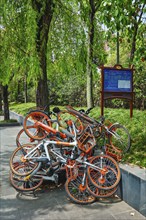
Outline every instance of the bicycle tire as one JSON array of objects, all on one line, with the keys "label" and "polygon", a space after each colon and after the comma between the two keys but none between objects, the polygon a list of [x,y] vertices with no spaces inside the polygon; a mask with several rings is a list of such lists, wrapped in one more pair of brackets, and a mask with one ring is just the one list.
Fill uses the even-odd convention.
[{"label": "bicycle tire", "polygon": [[[25,118],[24,117],[23,127],[27,135],[31,138],[35,140],[40,140],[44,139],[47,135],[48,133],[39,127],[37,126],[35,126],[35,124],[37,121],[42,122],[47,125],[49,126],[53,125],[51,123],[50,117],[44,112],[39,110],[37,110],[29,112]],[[32,126],[31,130],[30,127],[30,126]]]},{"label": "bicycle tire", "polygon": [[[40,162],[36,162],[24,160],[24,156],[28,153],[29,149],[31,151],[34,146],[35,148],[35,145],[30,144],[26,144],[21,147],[17,147],[12,154],[10,158],[10,168],[13,173],[19,176],[19,175],[22,176],[26,176],[30,174],[38,167],[39,163]],[[25,165],[25,170],[22,174],[22,170],[20,174],[17,169],[17,167],[20,165]],[[40,155],[40,153],[38,149],[35,151],[35,155],[38,156]]]},{"label": "bicycle tire", "polygon": [[66,129],[68,125],[67,126],[66,120],[70,119],[74,122],[75,128],[76,126],[77,135],[80,135],[83,131],[84,128],[82,123],[80,119],[79,119],[77,115],[73,114],[66,110],[64,110],[57,113],[57,119],[60,127],[64,128]]},{"label": "bicycle tire", "polygon": [[[92,165],[87,167],[87,174],[89,178],[89,179],[93,185],[100,189],[108,190],[112,189],[117,186],[120,180],[121,176],[120,169],[118,163],[111,157],[107,155],[98,155],[94,157],[88,162],[98,167],[96,168],[91,167]],[[97,169],[97,168],[101,168],[101,170],[99,169]]]},{"label": "bicycle tire", "polygon": [[93,125],[94,124],[98,124],[98,122],[92,118],[87,115],[86,113],[82,113],[79,111],[78,111],[72,107],[70,106],[66,106],[66,108],[70,114],[73,114],[79,117],[82,122],[86,124],[90,124]]},{"label": "bicycle tire", "polygon": [[122,153],[127,153],[131,146],[131,138],[128,130],[122,125],[118,123],[116,123],[114,124],[109,127],[109,131],[113,133],[113,136],[112,134],[108,134],[108,138],[109,144],[110,144],[114,146],[118,149],[122,151]]},{"label": "bicycle tire", "polygon": [[77,177],[74,179],[70,178],[69,177],[65,183],[65,190],[67,194],[71,200],[73,202],[79,204],[89,204],[94,202],[95,201],[95,197],[91,195],[87,189],[86,185],[84,186],[82,186],[82,178],[83,174],[81,173],[79,173]]},{"label": "bicycle tire", "polygon": [[97,188],[97,187],[93,185],[89,179],[87,177],[86,185],[87,183],[87,189],[91,194],[92,195],[97,198],[106,198],[112,196],[117,191],[118,185],[112,189],[106,190]]},{"label": "bicycle tire", "polygon": [[[26,133],[23,127],[18,133],[16,137],[16,141],[17,147],[20,147],[24,145],[25,144],[30,144],[28,143],[32,142],[30,143],[35,142],[35,140],[29,137]],[[27,129],[29,129],[33,128],[33,126],[28,126]]]},{"label": "bicycle tire", "polygon": [[[22,176],[14,174],[11,170],[9,174],[9,179],[11,184],[17,191],[22,192],[27,192],[34,191],[39,187],[42,185],[43,181],[43,177],[41,176],[37,176],[35,175],[30,177],[29,179],[25,180],[25,177],[27,176]],[[20,165],[16,168],[18,172],[18,169],[20,174],[21,169],[22,171],[25,165]]]}]

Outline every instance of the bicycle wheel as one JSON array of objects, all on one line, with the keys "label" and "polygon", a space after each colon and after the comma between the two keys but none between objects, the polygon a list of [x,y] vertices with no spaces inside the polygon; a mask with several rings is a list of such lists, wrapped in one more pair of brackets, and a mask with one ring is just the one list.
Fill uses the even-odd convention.
[{"label": "bicycle wheel", "polygon": [[[9,177],[11,185],[18,191],[21,192],[28,192],[36,190],[39,186],[40,187],[43,182],[43,178],[40,176],[35,175],[26,180],[25,181],[25,176],[20,176],[19,174],[19,176],[15,174],[11,171],[10,170],[10,174]],[[25,165],[18,165],[16,168],[17,172],[20,173],[24,173],[25,167]]]},{"label": "bicycle wheel", "polygon": [[51,126],[51,122],[49,116],[45,113],[41,111],[37,110],[33,111],[29,113],[28,113],[24,120],[23,125],[25,131],[27,135],[31,138],[36,140],[40,140],[44,139],[47,135],[48,133],[39,127],[34,124],[38,121],[41,122],[46,125]]},{"label": "bicycle wheel", "polygon": [[[24,157],[27,153],[31,152],[31,151],[35,146],[36,145],[28,144],[26,145],[24,145],[21,147],[16,148],[12,154],[10,158],[10,168],[14,174],[22,176],[30,175],[29,174],[38,167],[39,163],[40,162],[36,162],[25,160]],[[38,149],[36,149],[33,153],[32,155],[36,157],[40,155],[40,153]],[[22,169],[20,173],[19,174],[19,169],[16,168],[20,165],[21,165],[25,166],[23,168],[23,172],[22,173]]]},{"label": "bicycle wheel", "polygon": [[[17,147],[20,147],[24,145],[25,144],[29,144],[31,142],[35,142],[35,140],[29,137],[28,136],[25,132],[24,128],[22,128],[18,133],[16,137],[16,141]],[[31,129],[34,127],[32,126],[28,126],[27,129]]]},{"label": "bicycle wheel", "polygon": [[92,195],[97,198],[106,198],[112,196],[117,190],[118,186],[117,186],[112,189],[108,190],[100,189],[93,185],[89,179],[87,177],[86,185],[87,183],[87,189],[91,194]]},{"label": "bicycle wheel", "polygon": [[122,151],[122,153],[126,153],[130,148],[131,144],[131,138],[129,133],[127,129],[122,125],[117,123],[117,124],[110,125],[112,126],[109,128],[109,132],[110,132],[112,133],[108,134],[109,143],[114,146],[118,149]]},{"label": "bicycle wheel", "polygon": [[70,119],[71,120],[72,120],[76,128],[77,134],[78,135],[80,135],[83,131],[84,128],[82,123],[80,119],[79,120],[78,116],[75,115],[68,112],[69,111],[63,110],[65,111],[60,111],[57,115],[58,122],[61,128],[62,126],[63,128],[67,129],[67,125],[68,126],[66,122],[66,120]]},{"label": "bicycle wheel", "polygon": [[83,173],[78,173],[78,175],[75,179],[69,178],[67,180],[65,184],[65,188],[66,192],[69,197],[74,203],[81,204],[86,204],[93,203],[95,201],[95,197],[91,195],[87,189],[86,185],[84,185],[86,186],[82,185],[83,175]]},{"label": "bicycle wheel", "polygon": [[88,165],[87,172],[89,179],[93,185],[100,189],[108,190],[112,189],[117,186],[120,180],[121,175],[120,173],[120,169],[117,162],[111,157],[110,157],[107,155],[99,155],[94,157],[88,162],[92,165]]}]

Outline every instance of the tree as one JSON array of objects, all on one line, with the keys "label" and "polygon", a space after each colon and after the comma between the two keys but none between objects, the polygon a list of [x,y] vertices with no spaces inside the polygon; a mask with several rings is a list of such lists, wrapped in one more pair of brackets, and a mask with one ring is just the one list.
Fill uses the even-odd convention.
[{"label": "tree", "polygon": [[4,120],[9,120],[9,109],[8,94],[8,85],[4,85],[6,86],[2,86],[2,94],[4,109]]},{"label": "tree", "polygon": [[[93,68],[94,62],[97,57],[95,55],[95,42],[96,44],[95,37],[95,29],[96,29],[98,25],[97,26],[96,14],[99,8],[102,1],[103,0],[98,1],[94,0],[89,0],[87,3],[80,1],[80,11],[84,11],[82,13],[82,17],[84,24],[84,29],[86,33],[86,45],[87,49],[86,66],[87,84],[86,92],[87,102],[87,107],[90,108],[94,106],[93,89]],[[98,40],[97,37],[96,40]]]},{"label": "tree", "polygon": [[88,31],[88,36],[87,53],[87,106],[88,108],[92,108],[94,104],[93,103],[93,77],[92,68],[93,56],[93,52],[94,44],[93,46],[94,40],[94,31],[95,15],[96,11],[95,2],[94,0],[90,0],[89,3],[90,6],[89,11],[89,23],[90,25]]},{"label": "tree", "polygon": [[[87,0],[79,1],[75,0],[63,1],[47,0],[43,1],[37,0],[23,0],[15,1],[3,0],[4,3],[2,21],[2,40],[3,44],[1,52],[2,56],[2,72],[0,81],[2,82],[3,86],[8,85],[9,96],[10,100],[27,102],[27,100],[36,100],[37,106],[44,107],[53,99],[53,103],[65,104],[70,103],[76,105],[86,105],[91,108],[95,103],[99,103],[100,85],[100,74],[97,73],[97,66],[105,64],[108,56],[108,64],[113,65],[120,59],[121,64],[128,66],[130,62],[130,54],[135,24],[141,16],[142,21],[141,11],[144,11],[143,0],[134,1],[130,0],[105,0],[107,1]],[[134,57],[133,62],[140,73],[136,77],[136,87],[139,94],[141,93],[138,99],[143,96],[141,83],[138,88],[138,83],[142,79],[143,71],[142,66],[143,62],[138,62],[138,59],[145,59],[144,55],[140,58],[143,52],[142,45],[144,41],[144,27],[143,22],[139,22],[136,36]],[[106,52],[104,48],[106,44],[110,45],[110,49]],[[116,41],[120,48],[116,55]],[[118,31],[119,37],[116,36]]]},{"label": "tree", "polygon": [[29,52],[27,46],[28,46],[27,42],[26,29],[27,25],[26,24],[26,17],[25,10],[28,10],[27,6],[28,6],[26,1],[20,2],[22,1],[17,1],[13,2],[9,1],[2,1],[2,10],[1,29],[0,27],[1,35],[1,42],[4,42],[1,46],[1,59],[2,63],[1,68],[1,76],[0,80],[2,85],[4,110],[4,116],[6,120],[9,119],[9,104],[8,100],[9,92],[9,86],[13,80],[14,76],[17,78],[17,82],[19,81],[17,77],[22,77],[24,68],[26,72],[27,67],[26,69],[25,67],[29,64],[27,63],[26,62],[26,57],[28,57]]},{"label": "tree", "polygon": [[130,64],[132,64],[134,59],[134,56],[136,51],[136,47],[138,32],[141,27],[142,22],[143,18],[144,11],[146,3],[141,1],[142,0],[136,0],[131,2],[132,4],[132,8],[130,12],[129,13],[130,18],[131,22],[131,27],[127,30],[129,30],[128,33],[131,37],[131,43],[130,60]]},{"label": "tree", "polygon": [[38,107],[43,107],[43,108],[47,105],[48,105],[49,94],[48,93],[47,74],[47,50],[48,36],[52,18],[53,14],[53,10],[54,6],[53,0],[46,0],[42,1],[38,0],[32,0],[32,6],[33,8],[36,12],[36,21],[37,25],[36,36],[36,49],[40,65],[40,71],[41,71],[40,75],[38,79],[37,88],[36,99],[36,103]]},{"label": "tree", "polygon": [[[125,67],[133,65],[135,69],[134,74],[134,90],[136,93],[135,100],[135,106],[139,107],[143,106],[144,109],[144,104],[139,104],[144,102],[145,97],[144,80],[145,65],[142,60],[145,60],[145,51],[144,47],[145,41],[144,31],[145,23],[143,16],[145,13],[145,1],[141,0],[122,0],[124,1],[116,0],[113,5],[113,0],[107,0],[102,3],[100,8],[101,14],[100,18],[107,27],[107,38],[110,50],[109,49],[108,64],[114,65],[114,60],[119,61]],[[116,43],[117,41],[117,55],[117,59],[115,55],[116,49]],[[118,38],[116,33],[118,29]],[[118,48],[119,46],[120,50]]]},{"label": "tree", "polygon": [[[3,11],[2,27],[3,35],[3,41],[4,43],[2,49],[3,58],[2,73],[2,79],[3,84],[7,84],[12,80],[12,76],[20,79],[20,76],[23,82],[25,78],[25,89],[27,82],[33,79],[34,83],[37,83],[37,89],[36,98],[37,106],[41,106],[44,107],[48,102],[48,87],[47,82],[46,59],[46,55],[49,29],[52,17],[53,9],[53,1],[46,0],[42,2],[38,0],[30,1],[22,1],[12,2],[6,1],[2,3],[4,4]],[[32,10],[32,5],[35,12],[35,14]],[[25,101],[26,99],[26,91],[25,92]]]},{"label": "tree", "polygon": [[3,109],[2,108],[2,85],[0,83],[0,111],[1,113]]}]

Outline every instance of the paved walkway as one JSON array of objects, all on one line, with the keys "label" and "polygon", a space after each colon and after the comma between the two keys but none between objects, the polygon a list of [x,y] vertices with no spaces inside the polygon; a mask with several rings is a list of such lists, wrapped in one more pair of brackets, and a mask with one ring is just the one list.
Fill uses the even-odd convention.
[{"label": "paved walkway", "polygon": [[141,220],[146,218],[123,201],[122,201],[117,197],[110,199],[100,200],[90,205],[81,205],[73,204],[68,198],[66,194],[63,186],[56,188],[48,189],[41,192],[35,197],[32,195],[21,195],[14,190],[11,186],[9,182],[9,159],[11,154],[16,147],[15,139],[17,134],[21,128],[21,126],[16,126],[14,127],[0,127],[0,156],[1,154],[0,163],[1,163],[0,168],[0,196],[1,194],[0,203],[0,219],[3,220],[41,220],[72,220],[76,219],[81,220]]}]

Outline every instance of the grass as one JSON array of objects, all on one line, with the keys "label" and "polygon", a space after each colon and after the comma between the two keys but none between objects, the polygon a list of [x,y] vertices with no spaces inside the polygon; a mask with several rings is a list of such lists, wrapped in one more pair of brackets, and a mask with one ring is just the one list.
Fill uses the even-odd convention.
[{"label": "grass", "polygon": [[[123,163],[124,162],[137,165],[141,167],[146,167],[146,111],[134,110],[133,112],[133,116],[134,117],[130,118],[130,110],[128,109],[112,109],[108,108],[106,109],[105,110],[105,118],[111,121],[112,123],[117,122],[118,122],[123,125],[128,129],[131,136],[132,142],[131,148],[129,152],[127,153],[123,159]],[[93,118],[96,114],[96,107],[92,112],[92,116]]]},{"label": "grass", "polygon": [[11,104],[10,105],[10,110],[16,112],[17,113],[25,116],[27,112],[28,112],[33,109],[36,109],[36,104],[34,103],[21,103],[15,104],[17,103],[13,103]]},{"label": "grass", "polygon": [[3,116],[3,111],[0,111],[0,116]]},{"label": "grass", "polygon": [[[137,110],[133,109],[133,116],[134,117],[130,118],[130,110],[128,109],[117,109],[105,108],[104,111],[104,115],[106,119],[111,121],[112,123],[117,122],[118,122],[123,125],[128,129],[132,139],[132,145],[130,151],[124,156],[123,161],[125,163],[133,164],[137,165],[141,167],[146,167],[146,110],[144,111]],[[12,103],[14,104],[10,105],[10,110],[11,110],[20,114],[25,115],[29,110],[34,109],[36,108],[35,103],[17,104]],[[100,109],[99,107],[95,107],[95,108],[91,110],[90,116],[96,119],[100,116]],[[51,106],[51,111],[52,109],[55,106]],[[65,107],[60,107],[61,110]]]},{"label": "grass", "polygon": [[17,123],[18,121],[14,119],[10,119],[8,120],[2,120],[1,119],[0,124],[2,124],[9,123],[7,124],[12,123]]}]

